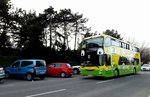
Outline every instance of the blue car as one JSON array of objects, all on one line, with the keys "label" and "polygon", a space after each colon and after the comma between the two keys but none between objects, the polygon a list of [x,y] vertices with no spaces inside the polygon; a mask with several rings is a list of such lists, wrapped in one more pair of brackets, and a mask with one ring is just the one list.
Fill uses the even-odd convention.
[{"label": "blue car", "polygon": [[2,80],[3,79],[5,78],[5,74],[4,70],[0,65],[0,83]]},{"label": "blue car", "polygon": [[11,66],[6,68],[5,70],[6,78],[12,77],[15,76],[20,77],[24,77],[28,80],[33,80],[35,76],[36,77],[39,77],[40,79],[44,79],[46,74],[46,62],[44,60],[34,59],[21,59],[23,60],[18,60],[14,62]]}]

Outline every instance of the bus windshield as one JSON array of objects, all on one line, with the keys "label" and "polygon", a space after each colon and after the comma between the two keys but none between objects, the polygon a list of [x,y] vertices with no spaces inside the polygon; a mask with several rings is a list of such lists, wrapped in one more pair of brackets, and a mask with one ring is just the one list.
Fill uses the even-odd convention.
[{"label": "bus windshield", "polygon": [[98,47],[102,47],[103,45],[103,37],[99,37],[95,38],[91,38],[83,41],[82,44],[82,48],[89,48]]},{"label": "bus windshield", "polygon": [[[104,55],[95,55],[94,53],[92,54],[87,56],[81,57],[81,61],[84,66],[100,66],[104,65]],[[90,56],[90,59],[87,57]]]}]

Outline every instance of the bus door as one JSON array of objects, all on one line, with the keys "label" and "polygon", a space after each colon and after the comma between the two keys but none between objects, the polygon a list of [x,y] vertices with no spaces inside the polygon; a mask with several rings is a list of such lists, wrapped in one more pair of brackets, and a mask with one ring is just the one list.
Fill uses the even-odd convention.
[{"label": "bus door", "polygon": [[105,61],[104,65],[105,63],[106,69],[106,73],[108,74],[112,74],[113,72],[113,68],[112,70],[113,67],[111,65],[111,56],[108,54],[104,54]]},{"label": "bus door", "polygon": [[129,64],[126,57],[124,57],[120,56],[119,63],[120,67],[120,71],[121,75],[125,74],[129,74],[128,73],[130,69]]}]

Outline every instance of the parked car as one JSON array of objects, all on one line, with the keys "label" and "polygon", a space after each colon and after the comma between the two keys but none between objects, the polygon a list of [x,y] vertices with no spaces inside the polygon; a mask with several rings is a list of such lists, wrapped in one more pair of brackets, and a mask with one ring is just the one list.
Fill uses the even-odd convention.
[{"label": "parked car", "polygon": [[141,66],[141,70],[145,71],[150,70],[150,64],[145,64]]},{"label": "parked car", "polygon": [[75,74],[79,74],[80,72],[80,65],[76,65],[78,66],[72,66],[73,70],[74,75]]},{"label": "parked car", "polygon": [[73,70],[70,64],[68,63],[62,63],[56,62],[58,63],[52,63],[47,65],[47,74],[53,76],[61,76],[62,78],[67,77],[71,77],[72,75]]},{"label": "parked car", "polygon": [[0,83],[5,77],[5,73],[3,67],[0,66]]},{"label": "parked car", "polygon": [[34,59],[21,59],[23,60],[18,60],[13,63],[10,67],[8,67],[5,69],[6,77],[7,78],[15,76],[20,77],[26,77],[27,80],[31,80],[35,78],[33,77],[39,77],[40,79],[44,79],[46,74],[46,62],[44,60]]}]

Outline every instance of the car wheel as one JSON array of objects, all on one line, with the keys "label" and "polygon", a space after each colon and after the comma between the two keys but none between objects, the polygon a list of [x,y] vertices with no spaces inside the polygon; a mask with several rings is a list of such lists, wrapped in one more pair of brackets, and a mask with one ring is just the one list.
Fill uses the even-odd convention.
[{"label": "car wheel", "polygon": [[79,74],[79,70],[78,69],[74,69],[73,72],[75,74]]},{"label": "car wheel", "polygon": [[29,81],[31,81],[33,78],[32,74],[28,73],[26,76],[26,79]]},{"label": "car wheel", "polygon": [[66,77],[66,73],[64,72],[63,72],[59,75],[63,78]]},{"label": "car wheel", "polygon": [[9,79],[7,78],[10,78],[10,74],[7,72],[6,71],[5,78]]}]

